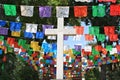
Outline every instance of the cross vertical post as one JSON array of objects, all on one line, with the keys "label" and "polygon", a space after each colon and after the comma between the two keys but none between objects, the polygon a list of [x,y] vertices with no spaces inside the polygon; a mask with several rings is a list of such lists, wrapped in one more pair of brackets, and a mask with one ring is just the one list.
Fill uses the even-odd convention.
[{"label": "cross vertical post", "polygon": [[[57,69],[55,70],[57,70],[56,74],[56,78],[59,79],[63,79],[63,72],[64,74],[63,69],[63,45],[64,47],[63,43],[63,39],[64,35],[63,37],[63,31],[59,31],[61,32],[57,35]],[[58,29],[62,30],[64,27],[64,18],[58,18],[58,22],[57,23]]]},{"label": "cross vertical post", "polygon": [[64,18],[57,18],[57,29],[46,29],[45,31],[45,35],[57,35],[57,61],[56,59],[57,64],[56,69],[57,67],[56,71],[57,69],[56,74],[56,79],[63,79],[64,72],[62,71],[64,70],[63,65],[63,56],[64,44],[63,46],[64,42],[63,44],[64,40],[63,39],[64,35],[76,35],[76,33],[75,29],[64,29]]}]

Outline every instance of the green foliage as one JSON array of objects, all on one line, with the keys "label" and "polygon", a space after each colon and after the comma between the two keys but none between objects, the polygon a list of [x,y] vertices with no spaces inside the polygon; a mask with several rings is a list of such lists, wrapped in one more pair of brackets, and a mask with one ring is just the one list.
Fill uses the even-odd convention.
[{"label": "green foliage", "polygon": [[39,75],[37,71],[36,71],[32,68],[25,62],[21,60],[17,57],[16,56],[14,53],[10,53],[6,55],[7,57],[7,61],[5,62],[1,62],[0,64],[3,64],[1,65],[0,66],[0,80],[34,80],[32,79],[36,80],[39,80],[39,76],[37,75]]}]

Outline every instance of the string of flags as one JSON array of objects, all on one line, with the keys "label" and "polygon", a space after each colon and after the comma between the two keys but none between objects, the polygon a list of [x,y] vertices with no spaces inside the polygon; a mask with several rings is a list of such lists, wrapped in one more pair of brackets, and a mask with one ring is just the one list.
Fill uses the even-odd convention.
[{"label": "string of flags", "polygon": [[[7,22],[3,20],[0,20],[0,27],[1,25],[0,30],[0,34],[3,35],[9,35],[8,33],[9,29],[11,32],[11,36],[16,37],[22,37],[21,33],[22,35],[22,31],[23,33],[25,38],[29,38],[34,39],[34,38],[39,39],[43,39],[45,34],[45,29],[53,29],[54,27],[54,25],[42,25],[42,29],[43,30],[39,31],[38,24],[26,23],[26,24],[25,28],[26,27],[23,31],[22,28],[23,25],[22,22],[12,22],[12,21],[8,23],[10,24],[9,27],[6,27]],[[84,27],[82,26],[74,26],[77,35],[81,35],[85,36],[85,40],[88,41],[92,41],[96,35],[96,39],[99,41],[100,41],[104,42],[106,37],[109,37],[107,38],[111,41],[117,41],[118,39],[118,34],[115,33],[116,29],[118,32],[119,30],[118,31],[119,26],[104,26],[102,27],[104,31],[104,35],[103,32],[101,35],[100,30],[101,30],[100,26],[90,26],[89,29],[89,34],[84,34]],[[53,36],[49,36],[48,38],[55,40],[56,38],[55,36],[51,37]]]},{"label": "string of flags", "polygon": [[[94,5],[93,4],[92,9],[90,9],[92,13],[90,14],[94,17],[103,17],[105,16],[108,9],[110,8],[109,15],[112,16],[119,16],[120,14],[119,6],[120,6],[119,4],[110,4],[109,8],[108,6],[107,8],[106,5],[102,4],[97,4],[99,5]],[[87,17],[89,12],[88,13],[89,9],[88,11],[89,7],[85,5],[83,6],[74,6],[73,9],[74,13],[74,17]],[[34,7],[36,6],[21,5],[20,4],[20,8],[21,16],[30,17],[32,17],[34,14]],[[68,6],[57,6],[56,9],[56,17],[69,17],[70,15],[70,7]],[[6,4],[2,4],[4,9],[4,12],[6,16],[16,16],[17,14],[17,7],[16,5]],[[39,6],[39,17],[43,18],[46,17],[52,17],[52,11],[53,9],[52,8],[54,7],[50,6]]]}]

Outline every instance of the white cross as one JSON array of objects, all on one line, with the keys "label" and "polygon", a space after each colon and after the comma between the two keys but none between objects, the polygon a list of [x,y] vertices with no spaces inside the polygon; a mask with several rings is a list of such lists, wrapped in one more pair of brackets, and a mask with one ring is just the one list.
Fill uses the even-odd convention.
[{"label": "white cross", "polygon": [[64,76],[63,69],[63,54],[64,46],[63,48],[64,44],[63,46],[64,42],[63,44],[64,40],[63,39],[64,35],[70,35],[68,36],[72,35],[76,35],[75,29],[64,29],[64,18],[57,18],[57,29],[46,29],[45,32],[46,35],[57,35],[57,66],[56,79],[63,79],[63,74]]}]

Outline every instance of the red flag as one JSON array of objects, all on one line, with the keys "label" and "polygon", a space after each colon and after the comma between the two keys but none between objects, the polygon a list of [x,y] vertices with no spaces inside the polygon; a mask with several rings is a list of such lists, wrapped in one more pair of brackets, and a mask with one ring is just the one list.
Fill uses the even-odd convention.
[{"label": "red flag", "polygon": [[120,51],[120,45],[116,45],[117,51]]},{"label": "red flag", "polygon": [[95,49],[100,52],[101,50],[102,52],[102,46],[101,45],[97,45],[96,44]]},{"label": "red flag", "polygon": [[86,17],[87,15],[87,6],[74,6],[74,13],[75,17]]},{"label": "red flag", "polygon": [[33,59],[34,58],[38,56],[38,52],[34,52],[32,55]]},{"label": "red flag", "polygon": [[6,55],[5,55],[2,60],[4,62],[6,62],[7,58]]},{"label": "red flag", "polygon": [[115,3],[117,1],[115,0],[97,0],[100,2],[110,2]]},{"label": "red flag", "polygon": [[110,5],[110,15],[113,16],[119,16],[120,14],[120,5]]},{"label": "red flag", "polygon": [[94,38],[94,36],[89,34],[85,34],[85,40],[88,41],[92,41]]},{"label": "red flag", "polygon": [[7,39],[7,43],[11,46],[14,44],[15,40],[15,38],[8,37]]},{"label": "red flag", "polygon": [[102,52],[105,56],[107,54],[107,50],[104,48],[102,48]]},{"label": "red flag", "polygon": [[111,34],[109,35],[110,41],[117,41],[118,39],[118,34]]},{"label": "red flag", "polygon": [[83,35],[84,31],[84,27],[78,26],[73,27],[76,29],[76,33],[79,35]]},{"label": "red flag", "polygon": [[104,26],[104,33],[107,35],[116,33],[115,32],[115,27],[113,26]]}]

